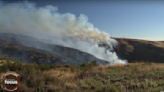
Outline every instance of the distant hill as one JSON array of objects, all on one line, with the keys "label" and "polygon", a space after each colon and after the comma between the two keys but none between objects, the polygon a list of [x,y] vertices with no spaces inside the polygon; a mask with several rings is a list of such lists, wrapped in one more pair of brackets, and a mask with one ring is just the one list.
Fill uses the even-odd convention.
[{"label": "distant hill", "polygon": [[144,61],[148,60],[147,61],[151,62],[164,63],[164,41],[151,41],[136,39],[120,38],[115,38],[116,40],[122,44],[119,52],[117,53],[119,57],[124,58],[122,59],[127,59],[129,63],[130,62],[135,61],[135,60],[139,61],[143,60]]}]

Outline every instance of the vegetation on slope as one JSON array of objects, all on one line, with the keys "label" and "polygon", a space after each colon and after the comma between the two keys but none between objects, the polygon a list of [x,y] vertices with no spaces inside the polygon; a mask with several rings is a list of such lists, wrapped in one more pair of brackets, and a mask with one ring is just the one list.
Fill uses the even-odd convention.
[{"label": "vegetation on slope", "polygon": [[4,74],[5,72],[12,71],[16,72],[16,73],[20,74],[21,83],[20,87],[17,92],[158,92],[164,90],[164,64],[151,63],[149,62],[131,63],[124,65],[116,65],[100,66],[96,64],[96,61],[94,61],[89,64],[83,64],[78,66],[62,65],[49,65],[41,64],[39,65],[35,63],[22,63],[5,59],[1,57],[0,59],[1,63],[0,70],[0,75]]},{"label": "vegetation on slope", "polygon": [[147,60],[151,62],[160,63],[164,63],[164,43],[161,41],[150,41],[138,39],[134,39],[122,38],[116,38],[116,39],[120,44],[121,42],[121,47],[118,53],[117,53],[120,58],[126,59],[129,61],[127,62],[132,62],[136,60],[139,61],[143,60],[145,61]]}]

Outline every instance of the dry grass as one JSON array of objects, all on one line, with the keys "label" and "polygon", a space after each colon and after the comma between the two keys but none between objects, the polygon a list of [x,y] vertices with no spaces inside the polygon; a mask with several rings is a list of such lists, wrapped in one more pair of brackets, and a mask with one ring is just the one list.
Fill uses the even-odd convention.
[{"label": "dry grass", "polygon": [[124,58],[128,60],[128,62],[132,62],[136,60],[139,61],[143,60],[146,61],[146,60],[157,63],[161,63],[163,62],[164,52],[164,45],[163,41],[150,41],[138,39],[134,39],[122,38],[116,38],[117,41],[122,44],[120,49],[118,53],[118,56],[119,54],[120,58]]},{"label": "dry grass", "polygon": [[[76,73],[70,71],[70,69],[69,69],[66,71],[62,71],[58,69],[52,69],[50,70],[44,71],[43,74],[48,75],[51,77],[61,79],[74,79],[76,75]],[[67,69],[66,67],[65,69]]]},{"label": "dry grass", "polygon": [[[20,74],[21,82],[21,88],[17,91],[20,92],[31,92],[35,91],[40,92],[50,92],[48,91],[55,92],[83,92],[81,91],[88,92],[158,92],[164,89],[164,64],[152,63],[147,62],[149,63],[139,62],[141,63],[133,63],[114,65],[109,65],[103,66],[88,64],[90,65],[80,66],[55,66],[50,68],[45,65],[40,66],[36,64],[24,64],[18,65],[20,64],[15,63],[10,63],[10,67],[6,68],[8,72],[12,66],[16,66],[13,64],[16,64],[19,68],[14,71]],[[0,75],[5,74],[4,69],[1,69]],[[24,67],[19,67],[19,66],[23,66]],[[44,67],[44,70],[41,68]]]},{"label": "dry grass", "polygon": [[1,67],[4,63],[11,62],[9,63],[14,63],[14,61],[12,60],[0,60],[0,65]]}]

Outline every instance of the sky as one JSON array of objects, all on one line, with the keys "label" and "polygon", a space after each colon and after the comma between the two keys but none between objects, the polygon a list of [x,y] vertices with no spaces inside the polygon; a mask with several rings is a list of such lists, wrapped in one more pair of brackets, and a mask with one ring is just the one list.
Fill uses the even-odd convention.
[{"label": "sky", "polygon": [[[158,41],[164,41],[164,2],[160,1],[152,1],[130,1],[117,1],[97,0],[90,1],[86,0],[74,1],[76,0],[69,1],[65,0],[61,1],[53,0],[48,0],[42,1],[32,0],[34,1],[29,1],[35,3],[38,7],[48,5],[58,6],[58,12],[61,13],[69,13],[67,12],[74,14],[78,17],[81,14],[85,14],[88,18],[89,22],[93,24],[94,26],[95,27],[102,31],[104,31],[108,33],[113,37],[126,38],[132,38],[149,40]],[[9,3],[21,1],[19,0],[6,0],[3,2],[11,2]]]}]

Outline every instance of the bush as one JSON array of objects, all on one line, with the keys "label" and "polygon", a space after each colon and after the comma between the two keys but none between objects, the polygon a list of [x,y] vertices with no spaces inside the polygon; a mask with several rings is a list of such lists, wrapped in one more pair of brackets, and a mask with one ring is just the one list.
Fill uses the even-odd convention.
[{"label": "bush", "polygon": [[44,85],[44,80],[42,72],[37,68],[37,65],[31,64],[28,64],[24,65],[24,66],[21,71],[18,71],[18,74],[20,74],[20,77],[21,83],[25,84],[27,87],[37,87],[42,85],[43,83]]},{"label": "bush", "polygon": [[50,65],[44,64],[40,64],[39,67],[41,70],[46,70],[50,69]]},{"label": "bush", "polygon": [[79,66],[84,67],[87,65],[84,63]]},{"label": "bush", "polygon": [[22,66],[22,63],[16,61],[13,63],[12,63],[9,61],[8,60],[5,64],[4,62],[2,66],[0,66],[0,70],[3,71],[9,70],[12,71],[21,70]]},{"label": "bush", "polygon": [[4,65],[0,66],[0,71],[5,71],[5,72],[9,69],[8,64],[2,64]]},{"label": "bush", "polygon": [[0,55],[0,60],[5,60],[6,58],[5,57],[1,57]]},{"label": "bush", "polygon": [[92,66],[97,66],[98,64],[97,65],[96,60],[95,60],[91,62],[87,65]]},{"label": "bush", "polygon": [[107,85],[105,86],[104,86],[98,89],[96,92],[118,92],[117,87],[113,85]]},{"label": "bush", "polygon": [[73,66],[70,67],[71,72],[74,72],[75,71],[75,67]]},{"label": "bush", "polygon": [[50,65],[50,68],[57,68],[58,66],[54,64],[55,65]]},{"label": "bush", "polygon": [[65,67],[69,67],[71,66],[67,64],[66,66],[65,64]]},{"label": "bush", "polygon": [[18,62],[15,61],[12,65],[11,62],[9,68],[11,71],[21,70],[23,65],[22,63]]}]

